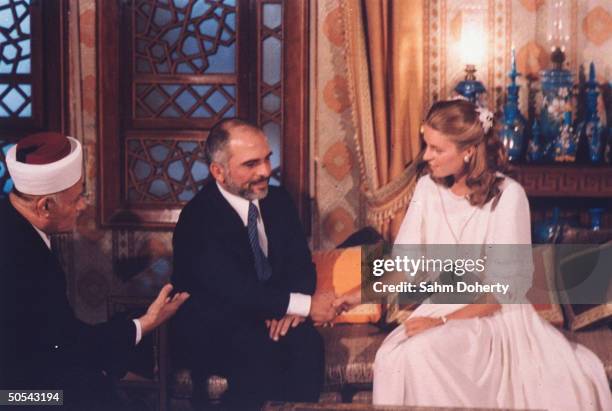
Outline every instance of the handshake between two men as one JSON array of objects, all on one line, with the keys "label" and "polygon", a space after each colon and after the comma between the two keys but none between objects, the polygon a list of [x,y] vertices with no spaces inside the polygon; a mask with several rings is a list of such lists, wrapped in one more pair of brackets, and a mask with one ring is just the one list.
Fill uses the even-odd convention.
[{"label": "handshake between two men", "polygon": [[[337,297],[333,292],[329,291],[317,292],[312,296],[309,316],[316,325],[324,325],[331,324],[334,319],[343,312],[347,311],[360,303],[360,289],[357,288]],[[265,321],[267,327],[269,331],[269,335],[272,340],[277,341],[282,337],[286,335],[290,328],[294,328],[306,320],[306,317],[288,314],[280,319],[270,319]]]}]

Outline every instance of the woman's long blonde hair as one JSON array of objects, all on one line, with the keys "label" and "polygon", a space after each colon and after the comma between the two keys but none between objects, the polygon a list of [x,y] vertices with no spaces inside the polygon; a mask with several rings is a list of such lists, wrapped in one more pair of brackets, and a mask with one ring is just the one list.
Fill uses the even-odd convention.
[{"label": "woman's long blonde hair", "polygon": [[[496,128],[493,124],[485,134],[483,125],[479,118],[479,113],[475,104],[464,100],[449,100],[434,103],[426,116],[425,125],[443,134],[456,144],[459,150],[463,150],[471,146],[475,148],[474,154],[470,157],[470,161],[466,164],[466,184],[471,191],[469,198],[471,205],[482,206],[494,198],[498,198],[501,192],[500,187],[503,177],[498,176],[496,172],[505,172],[508,164],[506,151],[501,141],[497,136]],[[436,178],[431,177],[434,181],[449,187],[454,183],[454,177]]]}]

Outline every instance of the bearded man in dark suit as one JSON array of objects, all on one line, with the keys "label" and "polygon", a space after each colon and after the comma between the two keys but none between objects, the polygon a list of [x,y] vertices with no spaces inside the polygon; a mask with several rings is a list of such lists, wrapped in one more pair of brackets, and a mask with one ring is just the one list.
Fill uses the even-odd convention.
[{"label": "bearded man in dark suit", "polygon": [[192,360],[200,364],[216,364],[229,380],[229,404],[241,408],[259,407],[264,400],[318,401],[323,381],[324,360],[322,339],[311,322],[327,322],[334,318],[333,295],[315,293],[316,273],[298,215],[288,193],[283,188],[269,186],[271,151],[266,137],[261,129],[239,119],[229,119],[218,123],[210,132],[205,145],[206,159],[212,179],[183,209],[174,233],[174,283],[191,294],[191,298],[176,321],[175,339],[183,352],[190,351]]}]

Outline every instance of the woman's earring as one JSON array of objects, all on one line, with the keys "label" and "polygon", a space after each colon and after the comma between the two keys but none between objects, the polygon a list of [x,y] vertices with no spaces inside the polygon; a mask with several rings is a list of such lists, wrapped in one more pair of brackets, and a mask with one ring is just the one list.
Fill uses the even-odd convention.
[{"label": "woman's earring", "polygon": [[464,163],[466,163],[466,164],[470,162],[470,156],[466,154],[464,157]]}]

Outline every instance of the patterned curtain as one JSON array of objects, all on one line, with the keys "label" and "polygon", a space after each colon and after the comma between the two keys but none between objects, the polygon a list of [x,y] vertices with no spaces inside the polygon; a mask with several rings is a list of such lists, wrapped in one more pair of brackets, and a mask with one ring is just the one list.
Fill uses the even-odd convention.
[{"label": "patterned curtain", "polygon": [[416,181],[416,161],[420,148],[419,131],[423,113],[423,32],[424,0],[405,1],[401,0],[347,0],[343,8],[347,37],[347,57],[349,72],[349,88],[354,104],[354,121],[357,126],[356,136],[359,152],[362,180],[362,188],[367,201],[367,219],[388,240],[393,240],[398,230]]}]

